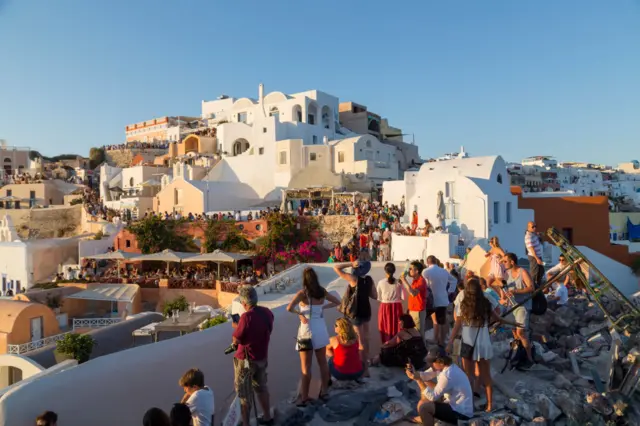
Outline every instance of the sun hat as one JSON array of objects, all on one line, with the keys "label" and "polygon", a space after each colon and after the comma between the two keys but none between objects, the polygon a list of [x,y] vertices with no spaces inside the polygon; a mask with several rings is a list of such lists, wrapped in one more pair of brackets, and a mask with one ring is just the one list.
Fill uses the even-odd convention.
[{"label": "sun hat", "polygon": [[356,268],[352,268],[352,274],[358,277],[363,277],[367,275],[371,269],[371,262],[367,261],[359,261],[358,263],[358,267]]}]

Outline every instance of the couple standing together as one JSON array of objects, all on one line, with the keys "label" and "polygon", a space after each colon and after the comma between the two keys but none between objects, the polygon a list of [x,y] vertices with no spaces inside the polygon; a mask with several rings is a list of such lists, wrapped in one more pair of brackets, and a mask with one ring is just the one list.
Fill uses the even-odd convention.
[{"label": "couple standing together", "polygon": [[[340,318],[335,323],[336,336],[330,338],[323,314],[324,310],[340,306],[349,310],[349,303],[342,303],[341,300],[327,292],[319,283],[316,272],[310,266],[303,271],[303,288],[297,293],[286,309],[297,315],[300,321],[296,343],[296,349],[300,354],[302,375],[297,404],[304,407],[309,401],[309,391],[311,380],[311,366],[314,353],[320,369],[321,379],[320,399],[326,400],[332,376],[339,380],[355,380],[362,376],[367,376],[367,364],[369,336],[369,323],[371,319],[371,309],[369,298],[377,298],[375,287],[372,280],[368,275],[372,264],[367,261],[358,261],[348,264],[336,265],[334,269],[338,275],[349,283],[344,301],[353,300],[352,308],[355,312],[350,312],[350,319]],[[349,266],[353,267],[350,274],[343,271]]]}]

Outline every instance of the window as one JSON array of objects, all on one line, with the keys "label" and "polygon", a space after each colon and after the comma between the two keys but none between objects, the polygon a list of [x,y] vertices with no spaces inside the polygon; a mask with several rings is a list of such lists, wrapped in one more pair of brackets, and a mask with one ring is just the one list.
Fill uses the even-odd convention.
[{"label": "window", "polygon": [[507,202],[506,205],[506,223],[511,223],[511,202]]},{"label": "window", "polygon": [[245,123],[247,122],[247,113],[245,112],[241,112],[239,113],[238,114],[238,122]]},{"label": "window", "polygon": [[127,239],[125,242],[125,246],[126,248],[130,248],[131,246],[131,240]]},{"label": "window", "polygon": [[129,182],[129,186],[132,187],[134,186],[134,178],[132,178],[134,177],[130,178]]},{"label": "window", "polygon": [[267,128],[265,127],[263,127],[263,133],[267,133]]},{"label": "window", "polygon": [[297,110],[296,113],[296,118],[298,122],[302,122],[302,112],[301,110]]},{"label": "window", "polygon": [[338,152],[338,163],[343,163],[345,161],[344,158],[344,152]]},{"label": "window", "polygon": [[280,151],[279,154],[279,164],[284,165],[288,164],[287,163],[287,152],[285,151]]},{"label": "window", "polygon": [[309,160],[312,161],[316,161],[316,153],[310,153]]},{"label": "window", "polygon": [[6,190],[6,196],[8,197],[12,196],[12,190]]},{"label": "window", "polygon": [[15,201],[15,209],[19,209],[21,208],[20,203],[20,201]]},{"label": "window", "polygon": [[314,125],[315,123],[315,115],[311,114],[308,114],[308,116],[307,120],[308,124]]},{"label": "window", "polygon": [[562,228],[562,233],[564,237],[568,240],[569,244],[573,245],[573,228],[569,227],[565,228]]},{"label": "window", "polygon": [[35,191],[30,191],[30,199],[34,199],[36,198],[36,194]]},{"label": "window", "polygon": [[503,183],[502,176],[503,175],[499,174],[497,176],[497,182],[501,184]]},{"label": "window", "polygon": [[312,138],[312,142],[314,145],[317,144],[318,137],[315,135],[313,135]]},{"label": "window", "polygon": [[367,148],[371,148],[372,145],[370,140],[367,140],[366,142],[366,146]]},{"label": "window", "polygon": [[258,149],[258,151],[259,155],[263,155],[264,153],[264,147],[263,149],[262,147]]},{"label": "window", "polygon": [[498,224],[499,222],[499,213],[500,203],[498,202],[494,202],[493,205],[493,222],[494,224]]},{"label": "window", "polygon": [[454,196],[455,182],[445,182],[445,198],[454,198]]}]

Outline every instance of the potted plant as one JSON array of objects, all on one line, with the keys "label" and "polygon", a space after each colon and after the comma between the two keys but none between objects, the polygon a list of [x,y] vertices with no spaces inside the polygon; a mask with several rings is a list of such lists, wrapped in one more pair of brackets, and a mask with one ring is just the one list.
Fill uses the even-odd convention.
[{"label": "potted plant", "polygon": [[56,361],[60,362],[67,359],[73,359],[77,360],[79,364],[86,362],[90,359],[93,348],[96,344],[95,340],[90,336],[86,334],[82,334],[68,333],[64,338],[56,342],[56,347],[54,354]]},{"label": "potted plant", "polygon": [[186,296],[180,296],[175,299],[171,301],[164,303],[162,311],[165,318],[169,318],[174,310],[182,311],[186,311],[189,307],[189,303],[185,297]]}]

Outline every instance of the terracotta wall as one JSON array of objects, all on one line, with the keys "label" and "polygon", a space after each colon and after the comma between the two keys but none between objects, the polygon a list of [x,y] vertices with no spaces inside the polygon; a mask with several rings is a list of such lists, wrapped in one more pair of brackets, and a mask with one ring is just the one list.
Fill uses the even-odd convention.
[{"label": "terracotta wall", "polygon": [[[141,251],[138,247],[136,236],[127,230],[123,229],[115,236],[114,243],[114,250],[121,250],[125,252],[134,253],[141,253]],[[129,242],[127,245],[127,241]]]},{"label": "terracotta wall", "polygon": [[533,209],[536,223],[540,232],[544,232],[551,227],[555,227],[558,231],[571,230],[572,234],[572,245],[577,246],[586,246],[624,264],[630,265],[633,260],[638,255],[630,255],[626,247],[611,244],[609,238],[609,206],[607,197],[602,196],[588,197],[557,197],[527,198],[516,192],[518,196],[518,208],[523,209]]},{"label": "terracotta wall", "polygon": [[[55,314],[51,309],[44,305],[34,303],[21,310],[16,319],[11,333],[7,335],[7,344],[22,344],[31,341],[31,319],[39,317],[43,317],[43,337],[47,337],[60,334],[60,328]],[[0,347],[0,350],[6,350],[6,345],[4,348]]]},{"label": "terracotta wall", "polygon": [[202,290],[194,289],[172,289],[161,287],[163,288],[141,288],[141,299],[142,303],[154,304],[156,311],[160,311],[164,302],[173,300],[180,296],[184,296],[190,302],[194,302],[198,305],[207,305],[216,308],[221,307],[218,303],[218,291],[213,289]]}]

